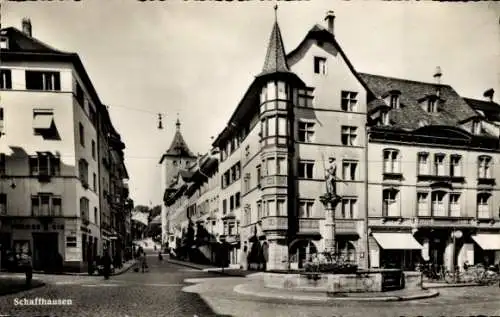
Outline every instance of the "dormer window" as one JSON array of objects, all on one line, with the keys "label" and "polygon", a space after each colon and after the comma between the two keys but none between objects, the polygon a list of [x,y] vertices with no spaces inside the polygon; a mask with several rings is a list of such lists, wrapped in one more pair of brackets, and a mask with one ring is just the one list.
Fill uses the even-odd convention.
[{"label": "dormer window", "polygon": [[386,126],[390,124],[390,122],[389,111],[382,111],[380,115],[380,123],[382,126]]},{"label": "dormer window", "polygon": [[437,111],[437,100],[433,98],[427,100],[427,112],[432,113],[438,112]]},{"label": "dormer window", "polygon": [[474,120],[472,123],[472,133],[475,135],[479,135],[481,132],[481,122],[478,120]]},{"label": "dormer window", "polygon": [[392,94],[390,98],[390,104],[392,109],[399,109],[399,95],[395,94]]},{"label": "dormer window", "polygon": [[9,42],[7,37],[3,36],[1,36],[0,39],[0,49],[9,49]]}]

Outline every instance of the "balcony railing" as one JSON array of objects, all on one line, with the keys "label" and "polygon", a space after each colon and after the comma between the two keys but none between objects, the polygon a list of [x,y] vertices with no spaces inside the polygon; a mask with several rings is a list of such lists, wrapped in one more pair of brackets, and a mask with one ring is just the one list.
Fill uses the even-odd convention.
[{"label": "balcony railing", "polygon": [[278,231],[287,230],[288,228],[288,217],[286,216],[273,216],[269,217],[266,217],[262,219],[262,230],[265,231]]},{"label": "balcony railing", "polygon": [[287,184],[287,176],[281,175],[272,175],[270,176],[263,176],[260,183],[262,189],[263,188],[275,186],[286,186]]}]

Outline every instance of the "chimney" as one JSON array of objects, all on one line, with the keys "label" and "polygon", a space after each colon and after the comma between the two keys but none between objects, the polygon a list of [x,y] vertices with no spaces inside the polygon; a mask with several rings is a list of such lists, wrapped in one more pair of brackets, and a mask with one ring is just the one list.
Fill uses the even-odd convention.
[{"label": "chimney", "polygon": [[441,78],[442,74],[440,66],[437,66],[435,72],[433,76],[435,78],[436,84],[440,85],[441,83]]},{"label": "chimney", "polygon": [[334,34],[334,23],[335,15],[333,10],[329,10],[326,15],[325,20],[327,21],[328,31],[333,34]]},{"label": "chimney", "polygon": [[32,27],[31,22],[29,18],[23,18],[22,21],[22,32],[26,35],[30,37],[32,36]]},{"label": "chimney", "polygon": [[492,88],[491,88],[487,90],[483,93],[483,95],[486,99],[487,98],[488,101],[493,102],[494,93],[494,89]]}]

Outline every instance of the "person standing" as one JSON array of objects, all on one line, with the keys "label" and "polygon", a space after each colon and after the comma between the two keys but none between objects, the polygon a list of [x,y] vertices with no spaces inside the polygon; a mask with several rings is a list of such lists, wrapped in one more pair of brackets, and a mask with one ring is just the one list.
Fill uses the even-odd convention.
[{"label": "person standing", "polygon": [[107,249],[105,249],[104,252],[103,256],[101,262],[102,260],[103,269],[103,273],[104,279],[108,280],[111,272],[111,264],[112,260]]},{"label": "person standing", "polygon": [[26,279],[26,283],[28,286],[31,285],[33,273],[32,262],[31,251],[29,251],[25,254],[23,254],[23,261]]}]

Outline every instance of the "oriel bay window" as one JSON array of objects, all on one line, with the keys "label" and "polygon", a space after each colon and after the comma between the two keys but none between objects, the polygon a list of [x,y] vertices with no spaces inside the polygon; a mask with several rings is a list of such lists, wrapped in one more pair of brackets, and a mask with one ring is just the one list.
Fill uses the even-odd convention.
[{"label": "oriel bay window", "polygon": [[288,129],[287,118],[283,116],[275,116],[271,117],[267,117],[262,120],[261,130],[262,140],[267,144],[286,144],[286,138],[288,134]]},{"label": "oriel bay window", "polygon": [[401,216],[400,207],[400,201],[399,194],[400,194],[399,190],[398,190],[394,188],[388,188],[383,190],[383,208],[382,213],[384,217],[399,217]]},{"label": "oriel bay window", "polygon": [[286,216],[287,214],[287,210],[286,201],[285,197],[278,197],[275,199],[266,199],[264,202],[264,217]]},{"label": "oriel bay window", "polygon": [[261,113],[270,110],[278,109],[285,110],[287,109],[288,93],[289,89],[285,82],[279,81],[272,81],[268,82],[266,86],[262,88],[260,98],[261,109]]},{"label": "oriel bay window", "polygon": [[490,213],[490,205],[489,203],[491,195],[490,193],[478,193],[477,196],[477,218],[480,219],[487,219],[491,218]]},{"label": "oriel bay window", "polygon": [[40,193],[37,195],[32,195],[31,200],[32,216],[62,216],[61,210],[62,202],[61,197],[53,195],[49,193]]},{"label": "oriel bay window", "polygon": [[37,156],[33,156],[29,157],[29,167],[31,176],[60,176],[60,159],[54,156],[48,152],[40,152]]}]

